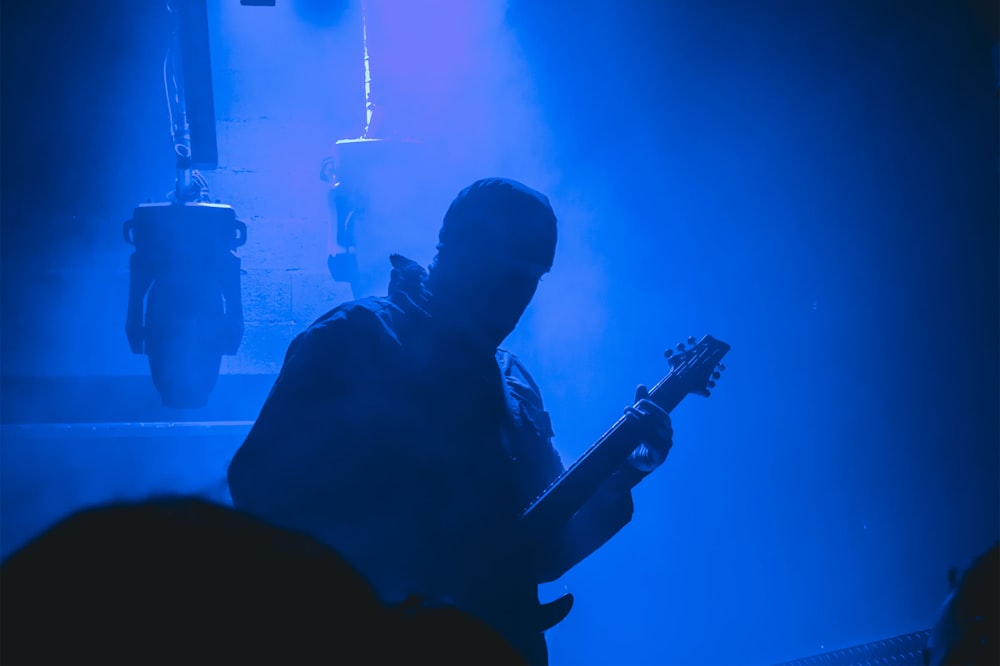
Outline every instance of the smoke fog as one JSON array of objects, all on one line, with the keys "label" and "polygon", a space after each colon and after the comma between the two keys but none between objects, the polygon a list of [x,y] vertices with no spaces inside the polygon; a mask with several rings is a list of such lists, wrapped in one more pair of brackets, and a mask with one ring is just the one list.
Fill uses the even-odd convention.
[{"label": "smoke fog", "polygon": [[[368,0],[367,21],[374,117],[369,135],[414,147],[373,175],[370,224],[358,229],[359,266],[383,294],[393,251],[430,263],[442,214],[459,189],[485,175],[515,178],[549,195],[560,222],[555,264],[506,346],[528,365],[542,390],[565,462],[570,462],[620,416],[638,383],[653,385],[667,370],[663,350],[708,332],[734,346],[712,397],[688,397],[673,414],[674,448],[666,465],[636,489],[634,521],[601,550],[541,593],[547,599],[571,590],[577,607],[548,635],[553,664],[773,663],[930,627],[947,589],[947,568],[964,564],[998,538],[998,193],[997,76],[989,52],[998,37],[987,3],[886,0],[877,3],[593,2],[502,0]],[[123,329],[130,248],[121,240],[121,225],[144,200],[163,201],[174,177],[162,66],[171,23],[163,2],[34,3],[23,0],[3,5],[3,376],[2,549],[5,556],[70,510],[111,499],[175,492],[221,497],[224,468],[255,415],[294,335],[353,294],[326,267],[336,248],[321,167],[338,140],[361,138],[367,124],[361,3],[278,0],[273,8],[207,1],[220,167],[204,173],[212,199],[231,204],[249,229],[241,256],[245,333],[238,354],[223,357],[219,386],[203,410],[174,410],[158,405],[144,357],[130,354]],[[106,423],[147,424],[124,435],[107,433]]]}]

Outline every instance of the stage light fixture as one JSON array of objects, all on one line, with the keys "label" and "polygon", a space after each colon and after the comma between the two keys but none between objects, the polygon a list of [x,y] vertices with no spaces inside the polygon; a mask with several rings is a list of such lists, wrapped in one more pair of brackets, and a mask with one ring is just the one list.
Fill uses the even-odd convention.
[{"label": "stage light fixture", "polygon": [[165,406],[180,408],[205,407],[218,378],[222,355],[236,353],[243,335],[240,259],[233,252],[247,241],[247,228],[229,205],[209,202],[207,182],[197,169],[215,169],[218,161],[208,35],[206,0],[169,0],[168,9],[175,17],[175,28],[163,69],[176,161],[176,182],[167,202],[140,204],[123,227],[124,240],[136,249],[130,257],[129,293],[126,316],[126,335],[132,352],[147,355],[153,382]]}]

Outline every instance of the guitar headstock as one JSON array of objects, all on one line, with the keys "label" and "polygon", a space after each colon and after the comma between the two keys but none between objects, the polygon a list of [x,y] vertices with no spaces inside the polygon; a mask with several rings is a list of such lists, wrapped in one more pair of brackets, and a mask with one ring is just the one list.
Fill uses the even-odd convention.
[{"label": "guitar headstock", "polygon": [[681,342],[674,348],[666,350],[665,355],[671,366],[670,377],[680,381],[685,392],[701,395],[707,397],[726,367],[720,361],[730,349],[730,345],[705,334],[697,343],[693,337],[689,337],[686,342]]}]

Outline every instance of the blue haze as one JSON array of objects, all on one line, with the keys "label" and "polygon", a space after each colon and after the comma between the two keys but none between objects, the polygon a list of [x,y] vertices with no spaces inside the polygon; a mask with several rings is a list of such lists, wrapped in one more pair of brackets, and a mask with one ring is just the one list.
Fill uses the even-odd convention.
[{"label": "blue haze", "polygon": [[[781,2],[682,1],[370,0],[373,86],[385,108],[381,136],[422,140],[430,151],[428,167],[378,193],[385,221],[359,250],[372,262],[397,249],[429,262],[441,213],[458,188],[486,174],[515,177],[550,194],[561,224],[556,264],[507,346],[525,360],[544,392],[562,453],[571,461],[618,417],[638,383],[653,384],[667,370],[661,352],[689,336],[710,333],[734,346],[713,396],[687,398],[674,413],[675,447],[666,465],[637,489],[635,520],[592,558],[542,591],[547,598],[572,590],[577,607],[549,636],[553,664],[767,664],[930,627],[947,590],[947,568],[964,564],[1000,537],[1000,290],[998,81],[990,50],[1000,37],[991,3],[911,0]],[[127,353],[121,276],[130,250],[121,243],[120,224],[140,201],[162,199],[173,178],[161,66],[169,27],[161,2],[34,3],[22,0],[2,6],[3,375],[143,375],[145,364]],[[248,329],[240,355],[223,362],[224,375],[273,373],[291,336],[349,294],[325,274],[329,217],[318,167],[337,139],[359,137],[365,122],[359,3],[279,0],[273,9],[208,0],[221,168],[206,174],[213,196],[233,205],[250,227],[244,260]],[[71,508],[116,497],[211,487],[236,440],[205,450],[96,447],[83,440],[37,450],[7,439],[0,465],[6,490],[0,512],[6,530],[3,554]]]}]

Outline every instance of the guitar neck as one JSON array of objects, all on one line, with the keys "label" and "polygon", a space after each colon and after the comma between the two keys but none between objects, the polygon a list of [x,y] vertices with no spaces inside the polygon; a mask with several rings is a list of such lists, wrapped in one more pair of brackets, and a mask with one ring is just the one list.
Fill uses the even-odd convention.
[{"label": "guitar neck", "polygon": [[[625,461],[638,444],[638,436],[629,417],[622,416],[585,452],[522,511],[520,521],[524,533],[530,537],[563,526],[608,479]],[[688,392],[682,383],[676,381],[672,371],[650,390],[649,399],[668,412],[672,411],[681,401]]]}]

